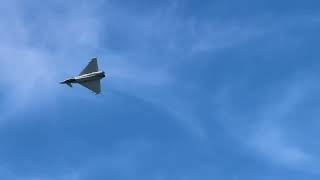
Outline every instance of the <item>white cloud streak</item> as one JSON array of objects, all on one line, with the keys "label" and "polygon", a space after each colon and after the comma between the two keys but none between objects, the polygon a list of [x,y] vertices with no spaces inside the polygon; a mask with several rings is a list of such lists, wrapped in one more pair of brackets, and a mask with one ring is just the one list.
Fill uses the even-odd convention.
[{"label": "white cloud streak", "polygon": [[[58,92],[58,83],[63,74],[66,69],[75,68],[80,68],[80,63],[75,64],[73,59],[82,58],[89,58],[89,52],[98,46],[99,29],[96,16],[92,11],[93,6],[83,6],[75,8],[73,4],[69,4],[57,19],[58,14],[50,9],[45,10],[33,3],[26,4],[16,1],[6,1],[1,3],[6,6],[7,10],[1,12],[1,18],[0,32],[3,38],[0,44],[0,58],[1,62],[0,71],[0,84],[5,100],[0,103],[3,107],[0,113],[0,122],[2,123],[12,115],[21,113],[34,105],[42,105],[50,98],[54,99]],[[35,14],[34,20],[28,20],[28,16],[33,16],[30,14]],[[36,13],[44,11],[47,12],[45,16]],[[62,2],[57,4],[57,6],[64,6]],[[82,52],[85,47],[88,52]]]},{"label": "white cloud streak", "polygon": [[[53,13],[28,25],[21,12],[26,11],[16,2],[4,2],[11,8],[1,17],[0,32],[4,38],[0,43],[0,53],[1,65],[0,70],[1,80],[0,84],[7,99],[0,104],[9,108],[0,111],[2,120],[18,111],[24,110],[34,102],[40,103],[41,97],[52,97],[59,92],[56,85],[60,78],[59,74],[66,74],[60,67],[64,67],[75,72],[81,69],[82,64],[74,60],[92,55],[96,48],[99,49],[99,40],[103,31],[110,32],[108,28],[113,27],[102,27],[102,17],[95,13],[92,7],[88,4],[75,8],[73,4],[67,6],[62,17],[57,18]],[[224,22],[207,22],[197,23],[197,19],[184,19],[175,14],[175,4],[167,9],[161,9],[148,16],[139,17],[129,13],[112,11],[108,15],[112,18],[105,17],[110,26],[122,23],[118,28],[129,30],[124,32],[128,33],[133,45],[141,48],[148,58],[155,58],[149,51],[152,44],[156,42],[165,50],[160,52],[168,54],[175,52],[183,52],[188,56],[198,53],[220,50],[240,44],[264,35],[266,26],[249,21],[237,22],[232,21]],[[179,98],[179,92],[172,89],[172,84],[184,84],[173,74],[178,64],[169,60],[161,59],[155,63],[138,63],[130,58],[132,54],[122,51],[109,54],[101,53],[102,57],[110,58],[107,63],[102,64],[102,68],[107,70],[110,75],[110,86],[116,90],[127,92],[149,102],[154,105],[165,109],[194,135],[201,138],[206,137],[206,131],[193,106],[188,105],[188,99]],[[266,117],[270,112],[259,114],[256,130],[248,134],[249,140],[249,145],[266,157],[272,158],[274,162],[296,167],[307,164],[313,156],[304,151],[300,146],[290,142],[284,128],[279,128],[276,123],[268,123],[275,118],[280,119],[293,110],[295,102],[286,102],[296,98],[291,95],[277,109],[282,109],[277,113],[270,117]],[[79,179],[77,173],[71,173],[67,178]],[[114,19],[111,13],[123,14],[119,19]],[[296,100],[301,101],[299,95]],[[7,27],[11,27],[9,32]],[[183,48],[179,47],[184,44]]]},{"label": "white cloud streak", "polygon": [[[251,24],[245,21],[241,22],[230,21],[224,22],[200,22],[195,18],[184,18],[178,14],[179,1],[175,1],[169,7],[156,9],[150,14],[141,16],[124,11],[121,8],[115,7],[118,16],[117,21],[128,22],[124,24],[118,23],[113,27],[111,26],[115,20],[111,18],[107,18],[107,24],[112,24],[106,28],[106,32],[120,31],[121,32],[125,29],[130,29],[130,32],[125,32],[125,36],[130,39],[130,43],[134,52],[130,51],[126,52],[110,52],[102,56],[110,58],[104,67],[109,72],[110,76],[109,82],[114,89],[134,95],[162,109],[166,109],[169,114],[176,119],[195,136],[201,139],[205,139],[207,135],[206,131],[194,108],[186,97],[179,96],[180,92],[183,88],[178,90],[174,87],[178,85],[184,87],[185,83],[175,76],[175,72],[184,58],[189,57],[195,54],[212,51],[217,52],[226,48],[232,47],[256,38],[265,33],[260,28],[259,23],[255,24]],[[153,54],[154,48],[158,48],[158,53],[163,53],[159,56]],[[131,60],[132,56],[136,60]],[[115,17],[113,14],[109,17]],[[179,58],[172,60],[177,57]]]},{"label": "white cloud streak", "polygon": [[[279,166],[300,171],[316,173],[319,173],[318,169],[319,161],[318,154],[311,153],[310,147],[304,145],[301,139],[296,139],[295,131],[289,130],[294,126],[293,122],[301,121],[292,115],[300,112],[299,110],[312,94],[312,90],[320,88],[314,86],[314,80],[307,75],[300,74],[293,77],[292,82],[288,81],[287,84],[278,85],[276,89],[271,89],[267,90],[263,99],[264,101],[263,105],[256,106],[251,108],[251,113],[247,114],[239,112],[233,112],[235,107],[231,104],[229,104],[229,96],[232,92],[231,88],[227,88],[223,89],[224,93],[222,93],[215,99],[222,103],[220,105],[221,122],[232,135],[246,146],[265,160]],[[301,119],[302,122],[308,123],[307,119]]]}]

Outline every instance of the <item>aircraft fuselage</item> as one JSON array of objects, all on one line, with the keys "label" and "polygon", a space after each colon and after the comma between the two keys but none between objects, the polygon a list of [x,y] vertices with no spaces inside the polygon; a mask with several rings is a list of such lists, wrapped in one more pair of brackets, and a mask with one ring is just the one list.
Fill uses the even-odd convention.
[{"label": "aircraft fuselage", "polygon": [[71,83],[80,83],[85,82],[98,80],[102,79],[106,76],[104,71],[97,71],[99,72],[94,72],[86,74],[85,74],[78,76],[69,78],[61,82],[61,84],[68,84],[70,87]]}]

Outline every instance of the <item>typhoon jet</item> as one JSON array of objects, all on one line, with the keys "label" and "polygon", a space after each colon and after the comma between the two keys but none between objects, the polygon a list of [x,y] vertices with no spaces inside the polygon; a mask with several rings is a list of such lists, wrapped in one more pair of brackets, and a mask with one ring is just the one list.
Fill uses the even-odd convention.
[{"label": "typhoon jet", "polygon": [[87,88],[96,94],[96,95],[101,93],[101,85],[100,80],[104,78],[106,76],[104,71],[99,71],[97,60],[97,58],[92,58],[90,62],[89,63],[78,76],[69,78],[59,83],[62,84],[66,84],[71,87],[72,87],[72,83],[77,83]]}]

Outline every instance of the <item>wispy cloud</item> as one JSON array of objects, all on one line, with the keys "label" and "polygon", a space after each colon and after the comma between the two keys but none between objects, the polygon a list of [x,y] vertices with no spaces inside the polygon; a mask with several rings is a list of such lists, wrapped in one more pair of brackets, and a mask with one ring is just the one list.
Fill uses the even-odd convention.
[{"label": "wispy cloud", "polygon": [[315,88],[319,90],[319,87],[314,86],[314,80],[307,74],[299,73],[298,75],[294,75],[291,80],[284,84],[273,85],[277,89],[268,89],[264,94],[263,103],[251,107],[251,113],[245,113],[233,109],[237,107],[228,103],[230,99],[229,94],[233,92],[230,88],[223,89],[223,92],[215,100],[221,98],[220,111],[224,115],[220,116],[221,123],[225,125],[226,129],[237,139],[242,142],[243,145],[248,147],[265,160],[286,168],[315,173],[319,173],[316,168],[319,163],[318,154],[313,154],[309,146],[305,146],[304,139],[307,141],[310,137],[307,136],[302,139],[292,133],[299,133],[292,130],[297,124],[302,124],[303,122],[308,126],[309,121],[304,118],[300,119],[300,116],[294,116],[305,111],[299,111],[305,105]]},{"label": "wispy cloud", "polygon": [[[270,160],[277,163],[283,164],[284,166],[305,171],[317,172],[315,168],[319,162],[317,156],[308,152],[308,147],[304,146],[298,139],[294,139],[294,136],[286,129],[290,129],[291,124],[289,120],[294,121],[298,120],[291,114],[299,112],[299,108],[304,104],[313,88],[313,81],[308,78],[308,80],[300,81],[298,80],[291,85],[287,87],[283,97],[270,104],[266,107],[263,107],[261,112],[257,126],[249,138],[249,143],[259,152],[265,155]],[[306,119],[300,119],[307,123]]]},{"label": "wispy cloud", "polygon": [[[6,1],[2,3],[8,7],[6,11],[1,12],[1,18],[0,32],[3,38],[0,44],[0,54],[1,64],[0,69],[2,94],[5,100],[1,102],[2,109],[1,112],[1,121],[18,112],[24,110],[33,105],[45,103],[44,99],[53,98],[57,94],[59,78],[62,78],[61,74],[65,75],[64,70],[80,68],[80,62],[78,65],[74,59],[91,57],[82,49],[86,48],[88,52],[98,46],[98,42],[99,30],[96,15],[92,10],[93,6],[80,6],[75,9],[73,4],[66,5],[62,2],[52,5],[65,10],[61,12],[54,12],[55,8],[49,9],[43,9],[39,4],[33,3],[25,4],[14,1]],[[45,11],[47,12],[45,16],[36,14]],[[32,21],[27,18],[32,17]]]},{"label": "wispy cloud", "polygon": [[[115,30],[121,29],[132,29],[127,35],[130,40],[131,47],[135,52],[128,50],[118,51],[113,49],[111,44],[108,54],[102,56],[110,58],[104,68],[109,70],[111,80],[109,81],[114,89],[133,94],[138,97],[152,103],[154,105],[165,109],[195,135],[199,137],[206,137],[206,128],[202,127],[203,122],[200,118],[195,107],[188,103],[188,98],[184,96],[180,96],[182,88],[187,86],[185,81],[183,81],[177,77],[176,72],[185,62],[192,61],[196,63],[201,60],[192,58],[199,54],[209,52],[213,54],[226,51],[246,44],[251,41],[257,41],[272,38],[275,34],[284,33],[308,19],[311,17],[300,17],[298,22],[292,20],[298,18],[295,16],[287,16],[276,20],[273,16],[264,15],[260,17],[220,21],[221,20],[200,21],[195,17],[189,18],[181,16],[176,9],[179,1],[166,8],[160,8],[153,11],[147,16],[141,16],[124,11],[119,10],[121,15],[121,20],[125,22],[134,22],[136,26],[129,23],[119,24],[115,27],[107,27],[108,36],[112,36]],[[155,44],[158,49],[157,53],[162,52],[162,55],[154,54],[150,44]],[[197,82],[187,82],[194,87],[197,87]],[[244,63],[251,63],[244,60],[238,59]],[[238,82],[233,82],[225,83],[233,83],[237,86]],[[136,61],[130,59],[134,57]],[[176,87],[181,85],[181,89]]]},{"label": "wispy cloud", "polygon": [[310,154],[304,150],[304,149],[301,145],[297,145],[291,138],[285,136],[289,136],[284,128],[281,128],[276,125],[270,126],[272,125],[261,125],[261,127],[258,127],[256,131],[249,140],[249,144],[253,146],[258,152],[262,154],[268,159],[276,163],[279,163],[287,167],[300,169],[305,170],[310,170],[309,168],[304,168],[308,166],[312,163],[315,158]]},{"label": "wispy cloud", "polygon": [[[111,3],[107,3],[106,12],[100,14],[96,7],[90,3],[81,2],[79,6],[61,1],[54,5],[53,11],[50,7],[41,11],[46,11],[45,16],[41,16],[33,10],[43,6],[35,4],[22,6],[18,3],[5,2],[10,7],[8,12],[2,12],[0,30],[4,38],[0,43],[0,57],[1,61],[0,72],[1,77],[7,77],[0,79],[1,93],[5,100],[1,102],[0,106],[5,107],[0,113],[3,120],[36,104],[43,105],[47,98],[55,98],[59,92],[57,84],[61,77],[67,75],[65,71],[76,72],[82,68],[84,59],[96,54],[103,59],[101,66],[110,75],[106,86],[111,91],[123,92],[136,97],[142,101],[146,101],[156,108],[163,109],[194,136],[205,140],[210,139],[208,133],[211,129],[206,126],[201,113],[213,113],[199,110],[211,102],[212,98],[200,102],[201,106],[197,107],[198,103],[192,103],[191,98],[196,99],[203,93],[207,96],[213,96],[210,92],[197,88],[198,82],[188,82],[188,78],[183,79],[177,75],[184,63],[192,60],[195,64],[201,60],[196,55],[209,52],[213,53],[225,51],[230,48],[242,45],[249,41],[272,36],[285,20],[278,21],[273,18],[261,18],[218,21],[214,20],[201,21],[196,17],[183,17],[176,8],[180,5],[178,1],[164,8],[158,8],[143,15],[122,9]],[[240,80],[234,75],[235,79],[229,81],[231,89],[221,87],[223,92],[212,100],[221,100],[219,107],[223,114],[221,123],[237,139],[257,154],[267,160],[290,168],[305,169],[317,165],[316,157],[291,136],[287,128],[279,123],[282,119],[287,119],[305,97],[306,90],[298,88],[304,85],[290,86],[276,102],[269,102],[268,98],[262,98],[263,106],[255,107],[249,105],[255,112],[248,115],[235,111],[239,106],[233,105],[231,99],[236,96],[237,86]],[[131,144],[119,148],[109,154],[93,158],[92,162],[85,162],[81,168],[72,169],[64,175],[56,175],[53,179],[90,179],[90,174],[107,169],[134,174],[135,168],[139,163],[137,157],[149,147],[143,143],[133,142],[139,145],[137,149]],[[250,119],[250,127],[241,124],[243,119]],[[285,25],[280,28],[281,32],[286,30],[289,26]],[[12,27],[9,32],[6,27]],[[242,58],[238,60],[247,63]],[[159,180],[164,176],[159,175]],[[36,18],[32,21],[28,18]],[[96,169],[97,163],[100,169]],[[218,110],[214,112],[219,114]]]},{"label": "wispy cloud", "polygon": [[[256,38],[265,33],[260,28],[259,23],[253,24],[249,21],[228,21],[224,22],[218,21],[197,21],[200,19],[184,17],[179,13],[178,8],[181,2],[177,1],[167,6],[159,8],[142,16],[129,11],[124,11],[120,7],[115,7],[117,13],[110,11],[109,14],[114,13],[119,16],[117,19],[107,18],[106,23],[111,25],[106,27],[106,37],[111,41],[113,37],[118,37],[120,31],[124,35],[127,41],[124,49],[117,49],[114,44],[107,44],[108,52],[102,56],[107,58],[103,68],[109,72],[110,78],[108,82],[113,89],[131,94],[149,102],[155,106],[164,109],[195,135],[202,138],[207,136],[196,111],[186,96],[180,96],[180,91],[183,91],[183,87],[196,86],[196,82],[186,82],[178,78],[176,73],[183,63],[191,59],[196,63],[200,59],[189,58],[196,54],[206,52],[218,52]],[[122,32],[130,28],[130,31]],[[114,14],[109,17],[115,17]],[[197,95],[195,91],[193,95]]]}]

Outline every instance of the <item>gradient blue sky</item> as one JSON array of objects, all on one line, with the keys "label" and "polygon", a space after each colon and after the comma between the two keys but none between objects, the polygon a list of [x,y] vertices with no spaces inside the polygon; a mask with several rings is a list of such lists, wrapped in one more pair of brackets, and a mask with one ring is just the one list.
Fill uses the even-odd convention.
[{"label": "gradient blue sky", "polygon": [[[107,179],[174,180],[299,180],[304,179],[313,180],[320,179],[320,111],[319,59],[320,5],[319,1],[233,0],[198,1],[192,0],[165,0],[161,1],[131,0],[32,1],[1,0],[0,12],[0,180],[103,180]],[[80,86],[71,88],[57,84],[60,80],[79,72],[93,56],[98,57],[101,68],[110,75],[103,82],[103,95],[96,97]]]}]

